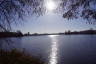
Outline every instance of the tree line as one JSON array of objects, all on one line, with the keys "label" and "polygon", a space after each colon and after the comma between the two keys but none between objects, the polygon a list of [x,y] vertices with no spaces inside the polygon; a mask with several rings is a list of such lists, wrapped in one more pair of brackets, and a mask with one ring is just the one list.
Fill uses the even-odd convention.
[{"label": "tree line", "polygon": [[22,37],[23,35],[21,31],[16,31],[18,32],[0,32],[0,38],[11,37]]},{"label": "tree line", "polygon": [[[0,0],[0,31],[6,31],[4,32],[11,31],[12,29],[11,25],[14,24],[18,25],[19,24],[22,22],[25,23],[23,22],[24,18],[28,15],[39,15],[37,16],[44,15],[46,12],[46,6],[45,8],[44,4],[46,0]],[[90,24],[95,24],[96,22],[96,0],[54,0],[52,1],[59,2],[58,6],[55,11],[55,13],[62,13],[62,17],[65,18],[69,19],[67,20],[72,19],[82,18],[86,20],[88,20],[86,21]],[[21,20],[22,20],[22,21],[18,21]]]}]

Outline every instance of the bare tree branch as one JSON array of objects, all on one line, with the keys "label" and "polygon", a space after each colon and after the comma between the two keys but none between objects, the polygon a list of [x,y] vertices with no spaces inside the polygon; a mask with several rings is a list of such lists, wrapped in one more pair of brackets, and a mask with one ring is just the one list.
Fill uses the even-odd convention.
[{"label": "bare tree branch", "polygon": [[[43,15],[46,11],[46,9],[44,5],[44,1],[47,1],[45,0],[0,0],[0,30],[7,31],[11,30],[11,24],[13,23],[17,23],[17,24],[20,22],[15,20],[22,19],[23,19],[26,14],[30,14],[30,13],[38,15]],[[96,0],[57,0],[59,1],[55,0],[53,1],[58,1],[56,2],[60,1],[59,5],[57,9],[55,11],[62,8],[63,13],[63,17],[68,19],[72,19],[76,18],[81,17],[88,20],[89,21],[93,22],[93,24],[96,20]],[[59,12],[61,12],[60,10]]]}]

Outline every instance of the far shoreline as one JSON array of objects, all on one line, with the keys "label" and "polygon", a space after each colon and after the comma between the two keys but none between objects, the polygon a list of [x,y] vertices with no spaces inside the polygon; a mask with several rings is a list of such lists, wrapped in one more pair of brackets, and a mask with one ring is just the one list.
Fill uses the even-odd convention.
[{"label": "far shoreline", "polygon": [[39,34],[37,33],[31,34],[27,33],[29,34],[22,34],[22,32],[0,32],[0,38],[6,38],[15,37],[19,37],[32,36],[40,36],[53,35],[96,35],[96,30],[85,30],[83,31],[72,31],[74,32],[69,31],[61,33],[49,33],[51,34],[47,33]]}]

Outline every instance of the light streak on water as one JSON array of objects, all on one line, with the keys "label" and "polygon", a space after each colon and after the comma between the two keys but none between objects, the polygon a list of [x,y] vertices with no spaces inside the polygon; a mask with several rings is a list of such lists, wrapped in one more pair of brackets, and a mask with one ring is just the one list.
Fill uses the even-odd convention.
[{"label": "light streak on water", "polygon": [[58,56],[57,57],[58,52],[58,44],[56,43],[58,43],[56,39],[56,35],[51,35],[49,36],[52,40],[52,44],[50,53],[49,62],[48,64],[57,64],[58,60],[57,62]]}]

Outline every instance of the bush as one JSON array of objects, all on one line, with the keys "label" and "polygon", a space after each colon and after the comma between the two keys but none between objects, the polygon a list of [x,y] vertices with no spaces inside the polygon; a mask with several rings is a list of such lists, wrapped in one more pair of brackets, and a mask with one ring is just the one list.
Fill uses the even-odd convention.
[{"label": "bush", "polygon": [[0,50],[0,64],[43,64],[45,63],[38,58],[33,57],[22,52],[15,50],[9,51],[11,52],[8,51]]}]

